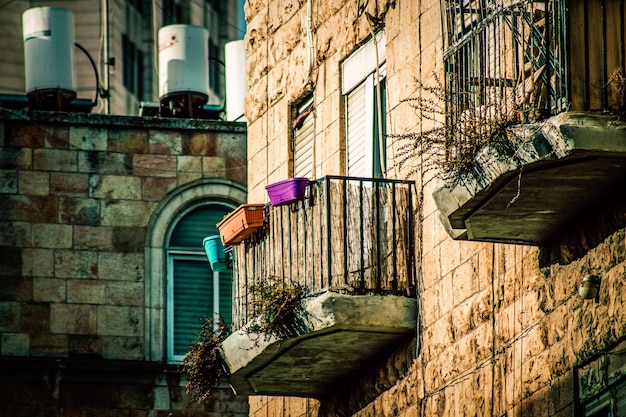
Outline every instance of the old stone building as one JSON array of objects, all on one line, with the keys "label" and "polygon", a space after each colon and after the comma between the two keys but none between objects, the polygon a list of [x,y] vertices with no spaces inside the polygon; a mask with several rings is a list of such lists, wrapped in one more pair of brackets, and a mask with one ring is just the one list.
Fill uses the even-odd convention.
[{"label": "old stone building", "polygon": [[221,311],[226,319],[230,316],[232,273],[212,272],[201,244],[204,237],[218,233],[215,224],[229,211],[246,200],[246,129],[244,123],[189,119],[173,119],[0,109],[0,348],[0,416],[247,416],[248,405],[245,397],[235,398],[227,384],[201,406],[186,393],[184,376],[180,371],[181,360],[199,327],[201,319]]},{"label": "old stone building", "polygon": [[[235,397],[226,383],[202,405],[186,392],[186,374],[181,372],[182,360],[205,320],[218,313],[229,323],[232,319],[232,272],[212,270],[202,240],[218,233],[216,225],[226,213],[246,201],[247,164],[245,123],[222,121],[241,119],[242,99],[235,95],[225,107],[228,46],[243,36],[242,1],[177,0],[30,1],[16,0],[0,3],[0,274],[0,416],[248,416],[247,398]],[[229,74],[242,74],[246,64],[230,61]],[[238,92],[245,91],[245,83],[239,84]]]},{"label": "old stone building", "polygon": [[[318,416],[626,416],[625,221],[626,138],[622,119],[624,106],[624,4],[591,0],[507,1],[424,0],[302,1],[249,0],[246,5],[249,92],[245,101],[248,126],[249,203],[267,203],[266,186],[291,177],[310,178],[303,200],[265,208],[265,224],[235,249],[235,332],[222,345],[235,391],[250,394],[250,414],[255,417]],[[254,320],[250,287],[270,277],[307,286],[314,294],[305,301],[308,321],[291,334],[254,339],[246,328]],[[581,297],[578,287],[596,289],[600,291]]]}]

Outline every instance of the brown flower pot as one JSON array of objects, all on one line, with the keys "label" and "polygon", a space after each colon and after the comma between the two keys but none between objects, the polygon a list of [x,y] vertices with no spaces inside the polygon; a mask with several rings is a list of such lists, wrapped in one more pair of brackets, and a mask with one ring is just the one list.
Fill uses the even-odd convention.
[{"label": "brown flower pot", "polygon": [[224,245],[238,245],[254,232],[255,229],[263,225],[263,212],[264,204],[243,204],[225,217],[217,226],[220,232],[221,239]]}]

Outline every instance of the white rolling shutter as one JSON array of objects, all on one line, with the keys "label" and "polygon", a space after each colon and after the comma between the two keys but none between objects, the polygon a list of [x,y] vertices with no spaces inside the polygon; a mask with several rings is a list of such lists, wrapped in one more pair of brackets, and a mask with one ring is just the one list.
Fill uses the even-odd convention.
[{"label": "white rolling shutter", "polygon": [[373,120],[373,98],[372,83],[366,81],[361,84],[354,90],[347,95],[346,102],[346,137],[347,159],[347,176],[370,177],[373,175]]},{"label": "white rolling shutter", "polygon": [[314,115],[312,110],[312,98],[299,108],[297,123],[294,127],[293,136],[293,147],[294,177],[304,177],[312,179],[314,174],[313,170],[314,164],[314,144],[315,130]]}]

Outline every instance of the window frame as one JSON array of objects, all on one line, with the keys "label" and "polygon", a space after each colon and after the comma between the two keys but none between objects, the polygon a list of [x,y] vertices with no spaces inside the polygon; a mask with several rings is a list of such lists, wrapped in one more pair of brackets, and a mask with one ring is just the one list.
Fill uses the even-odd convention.
[{"label": "window frame", "polygon": [[[599,358],[580,367],[575,367],[575,406],[575,417],[626,417],[626,410],[619,406],[626,400],[626,378],[623,374],[624,366],[616,367],[613,371],[613,376],[607,371],[607,356],[600,356]],[[619,350],[606,351],[604,355],[619,355],[623,357],[615,360],[615,364],[622,363],[625,351],[623,347]],[[580,375],[583,368],[585,373]]]},{"label": "window frame", "polygon": [[[192,212],[205,206],[220,206],[224,208],[227,213],[235,209],[236,206],[224,202],[209,199],[196,202],[188,207],[177,216],[172,223],[168,233],[166,250],[167,254],[166,279],[166,312],[165,329],[167,362],[173,364],[181,364],[185,354],[179,355],[174,353],[175,334],[174,325],[174,312],[175,308],[174,297],[174,286],[176,278],[174,264],[175,260],[185,260],[197,262],[204,262],[210,267],[206,254],[199,241],[197,248],[174,246],[170,245],[172,235],[182,220]],[[220,299],[220,273],[212,270],[213,292],[212,296],[214,327],[217,327],[217,319],[221,314],[219,301]]]},{"label": "window frame", "polygon": [[[305,177],[310,179],[314,178],[315,172],[315,114],[314,98],[312,94],[308,94],[295,108],[295,116],[292,124],[291,141],[292,163],[292,177]],[[310,132],[307,130],[302,130],[304,126],[310,125]],[[305,162],[309,160],[308,164],[298,164],[299,161]]]},{"label": "window frame", "polygon": [[[385,168],[382,162],[386,157],[386,142],[385,138],[386,122],[386,111],[384,103],[381,107],[382,113],[382,134],[378,116],[378,90],[383,94],[382,101],[385,102],[386,86],[385,65],[379,70],[379,79],[377,84],[375,72],[371,73],[344,97],[346,141],[346,172],[348,176],[383,178]],[[362,97],[357,98],[363,102],[355,104],[362,107],[362,124],[352,125],[350,116],[351,112],[350,105],[352,100],[363,88]],[[354,147],[363,149],[362,155],[357,155],[357,158],[365,160],[360,163],[351,161],[350,152]],[[351,131],[356,131],[357,135],[353,136]],[[352,167],[357,168],[356,172],[352,171]],[[362,134],[358,135],[361,130]]]},{"label": "window frame", "polygon": [[143,99],[143,66],[144,54],[130,38],[125,32],[122,36],[122,83],[128,92],[134,96],[135,96],[138,101]]},{"label": "window frame", "polygon": [[[379,122],[377,97],[379,89],[386,96],[386,33],[382,29],[344,60],[341,65],[342,89],[342,95],[344,100],[345,162],[346,175],[371,178],[383,178],[385,169],[386,153],[385,129],[387,112],[385,108],[381,108],[382,114],[380,118],[383,122],[381,127]],[[350,109],[351,99],[364,88],[363,97],[362,119],[364,124],[351,125]],[[350,149],[363,148],[362,155],[358,155],[358,160],[364,159],[357,171],[352,171],[358,166],[351,161]],[[386,102],[386,97],[381,97],[381,104]],[[363,134],[352,135],[355,130]]]},{"label": "window frame", "polygon": [[612,394],[610,390],[604,392],[588,402],[584,405],[583,416],[586,417],[603,417],[608,410],[608,416],[612,416]]}]

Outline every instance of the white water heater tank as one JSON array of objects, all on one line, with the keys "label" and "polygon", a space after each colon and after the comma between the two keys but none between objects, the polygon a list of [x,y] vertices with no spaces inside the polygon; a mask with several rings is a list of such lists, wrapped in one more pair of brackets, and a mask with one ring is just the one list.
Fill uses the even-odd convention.
[{"label": "white water heater tank", "polygon": [[226,92],[226,119],[230,121],[241,120],[245,120],[244,115],[244,101],[247,90],[246,65],[246,53],[244,40],[237,40],[225,43],[225,60],[226,74],[225,78]]},{"label": "white water heater tank", "polygon": [[189,96],[196,105],[206,103],[209,91],[208,64],[208,32],[204,27],[177,24],[162,27],[158,32],[159,96],[162,101],[170,97],[182,95]]},{"label": "white water heater tank", "polygon": [[22,16],[25,65],[25,78],[27,95],[49,94],[53,91],[61,100],[70,101],[76,96],[76,85],[74,67],[74,30],[73,15],[69,10],[55,7],[39,7],[26,10]]}]

